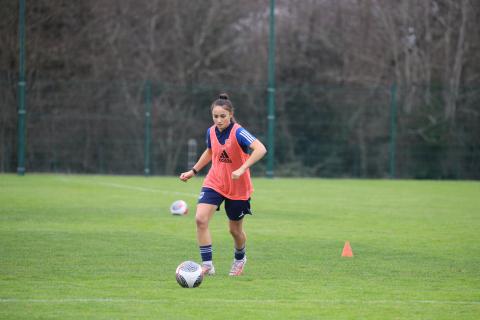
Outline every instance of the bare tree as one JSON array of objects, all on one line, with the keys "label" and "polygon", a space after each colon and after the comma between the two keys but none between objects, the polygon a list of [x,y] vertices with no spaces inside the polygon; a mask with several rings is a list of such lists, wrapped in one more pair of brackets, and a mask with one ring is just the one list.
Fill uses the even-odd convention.
[{"label": "bare tree", "polygon": [[18,68],[17,57],[17,41],[18,33],[14,30],[17,30],[18,22],[16,15],[11,13],[17,12],[16,3],[9,1],[0,1],[2,9],[0,12],[0,41],[2,45],[0,52],[0,108],[1,112],[0,121],[0,171],[3,172],[15,169],[12,164],[14,159],[16,159],[15,153],[16,149],[15,139],[16,135],[16,112],[17,108],[16,99],[16,85]]},{"label": "bare tree", "polygon": [[[72,2],[53,0],[30,2],[27,6],[28,161],[39,170],[67,170],[93,172],[142,172],[144,150],[145,108],[148,98],[153,106],[154,169],[156,173],[171,174],[182,169],[187,140],[192,137],[203,140],[206,127],[210,125],[209,105],[220,91],[228,91],[234,100],[238,118],[262,138],[266,131],[266,90],[269,16],[268,1],[202,0],[157,0],[153,1],[111,0]],[[394,84],[397,88],[399,144],[406,147],[401,155],[402,162],[414,167],[427,160],[407,148],[414,145],[437,156],[442,176],[448,176],[452,162],[475,163],[471,158],[459,159],[458,153],[479,148],[479,92],[471,87],[477,85],[480,75],[478,52],[480,44],[479,28],[480,6],[473,0],[399,0],[279,0],[276,7],[277,162],[292,174],[337,175],[353,173],[358,176],[384,176],[387,171],[391,97],[390,88]],[[0,126],[1,170],[13,170],[15,158],[16,118],[17,29],[16,2],[3,1],[0,23],[0,38],[5,45],[0,52],[1,108]]]}]

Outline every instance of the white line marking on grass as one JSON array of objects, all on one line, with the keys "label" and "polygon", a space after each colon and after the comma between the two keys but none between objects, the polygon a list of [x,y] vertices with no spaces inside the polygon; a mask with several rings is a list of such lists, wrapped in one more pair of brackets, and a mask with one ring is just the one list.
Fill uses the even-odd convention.
[{"label": "white line marking on grass", "polygon": [[[0,303],[43,303],[47,304],[70,303],[145,303],[170,303],[169,299],[139,299],[117,298],[75,298],[53,299],[28,299],[6,298],[0,298]],[[300,302],[305,302],[325,304],[400,304],[421,304],[444,305],[480,305],[480,301],[464,301],[442,300],[347,300],[307,299]],[[289,300],[281,299],[277,300],[273,299],[220,299],[201,299],[201,301],[215,303],[221,302],[230,303],[257,303],[261,304],[266,303],[284,303],[289,304],[298,302],[295,300]]]},{"label": "white line marking on grass", "polygon": [[59,177],[58,180],[65,182],[73,182],[86,183],[110,187],[121,189],[133,190],[137,191],[146,192],[161,193],[165,194],[180,195],[192,197],[196,198],[199,196],[196,194],[183,192],[179,192],[168,190],[153,188],[149,188],[129,185],[114,183],[102,182],[91,180],[83,181],[73,180],[63,177]]},{"label": "white line marking on grass", "polygon": [[152,188],[148,188],[135,186],[119,184],[115,183],[95,182],[94,183],[98,185],[109,186],[111,187],[124,189],[133,190],[145,192],[157,192],[166,194],[183,195],[193,197],[197,198],[195,197],[199,196],[196,194],[166,190]]}]

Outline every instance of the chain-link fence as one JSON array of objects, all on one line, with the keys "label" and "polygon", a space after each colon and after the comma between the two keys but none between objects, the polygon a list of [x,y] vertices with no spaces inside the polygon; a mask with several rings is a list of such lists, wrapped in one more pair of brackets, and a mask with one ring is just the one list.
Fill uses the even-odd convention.
[{"label": "chain-link fence", "polygon": [[[234,104],[237,121],[267,145],[267,97],[265,85],[226,87],[212,85],[185,87],[145,81],[117,81],[107,82],[90,82],[35,81],[27,90],[26,172],[55,172],[172,175],[187,169],[193,158],[204,150],[206,129],[211,125],[210,105],[220,92],[228,92]],[[403,107],[401,93],[395,85],[375,86],[333,86],[281,86],[276,90],[275,162],[274,173],[278,176],[348,177],[377,178],[391,177],[404,178],[421,178],[478,179],[480,175],[480,161],[479,124],[477,118],[462,114],[453,121],[442,121],[441,107],[443,91],[431,89],[434,103],[430,105],[415,104],[409,111]],[[16,112],[6,112],[3,116],[3,126],[0,137],[2,150],[1,167],[3,172],[16,172],[17,158]],[[266,174],[266,161],[261,161],[252,168],[257,176]],[[8,106],[9,110],[17,108],[14,104]]]}]

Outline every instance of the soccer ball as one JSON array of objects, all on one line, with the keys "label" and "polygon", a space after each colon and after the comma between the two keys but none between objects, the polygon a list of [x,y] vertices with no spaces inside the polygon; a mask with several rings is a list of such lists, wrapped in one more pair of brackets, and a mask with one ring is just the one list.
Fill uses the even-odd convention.
[{"label": "soccer ball", "polygon": [[202,269],[200,265],[192,261],[185,261],[178,266],[176,270],[176,279],[179,285],[184,288],[193,288],[197,287],[202,283],[203,279]]},{"label": "soccer ball", "polygon": [[173,215],[184,215],[188,214],[188,206],[186,202],[182,200],[178,200],[174,202],[173,202],[170,207],[170,211],[172,214]]}]

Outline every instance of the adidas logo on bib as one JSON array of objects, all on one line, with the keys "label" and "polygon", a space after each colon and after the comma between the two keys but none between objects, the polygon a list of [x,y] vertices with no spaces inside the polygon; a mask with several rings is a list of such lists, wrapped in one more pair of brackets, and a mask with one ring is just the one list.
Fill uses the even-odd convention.
[{"label": "adidas logo on bib", "polygon": [[220,155],[219,160],[220,162],[231,163],[232,163],[232,162],[225,150],[223,150],[223,151]]}]

